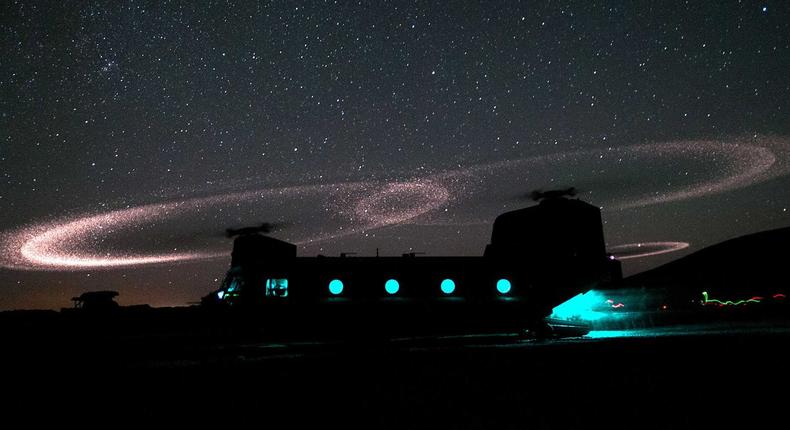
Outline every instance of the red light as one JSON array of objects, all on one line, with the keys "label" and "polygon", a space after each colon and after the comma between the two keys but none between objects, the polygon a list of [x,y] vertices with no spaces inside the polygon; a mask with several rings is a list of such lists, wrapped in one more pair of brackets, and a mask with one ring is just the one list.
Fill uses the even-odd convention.
[{"label": "red light", "polygon": [[614,300],[610,299],[607,299],[606,302],[607,303],[609,304],[611,308],[615,308],[615,309],[624,307],[625,306],[623,303],[619,302],[615,304]]},{"label": "red light", "polygon": [[787,297],[783,294],[779,293],[772,296],[775,299],[784,299]]}]

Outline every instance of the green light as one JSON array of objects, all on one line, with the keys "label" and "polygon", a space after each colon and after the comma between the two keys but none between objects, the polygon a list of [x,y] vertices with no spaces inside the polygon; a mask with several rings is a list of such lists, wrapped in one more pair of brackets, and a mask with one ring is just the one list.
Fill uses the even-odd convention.
[{"label": "green light", "polygon": [[393,279],[390,279],[386,281],[385,285],[385,289],[388,294],[392,295],[396,294],[399,290],[399,284],[397,280]]},{"label": "green light", "polygon": [[334,295],[338,295],[342,293],[344,286],[342,281],[338,279],[333,279],[329,284],[328,288],[329,288],[330,293]]},{"label": "green light", "polygon": [[511,290],[511,286],[512,288],[511,282],[507,279],[502,278],[504,279],[499,279],[496,284],[496,288],[499,293],[502,294],[508,294]]},{"label": "green light", "polygon": [[702,291],[703,299],[703,305],[713,304],[717,304],[720,306],[736,306],[748,303],[760,303],[763,298],[755,296],[749,299],[742,300],[736,301],[723,301],[715,299],[709,299],[708,292]]},{"label": "green light", "polygon": [[444,279],[441,283],[440,287],[442,292],[447,295],[452,294],[455,290],[455,284],[453,280],[451,279]]}]

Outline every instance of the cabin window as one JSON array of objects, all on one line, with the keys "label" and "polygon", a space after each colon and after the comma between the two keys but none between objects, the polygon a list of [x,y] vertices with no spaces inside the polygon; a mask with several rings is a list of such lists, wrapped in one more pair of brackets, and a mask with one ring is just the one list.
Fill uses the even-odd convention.
[{"label": "cabin window", "polygon": [[496,286],[497,291],[501,294],[507,294],[511,291],[511,287],[512,287],[511,283],[508,279],[502,278],[497,281]]},{"label": "cabin window", "polygon": [[230,293],[235,292],[238,288],[239,282],[236,278],[232,279],[227,289],[228,292]]},{"label": "cabin window", "polygon": [[270,296],[277,297],[288,297],[288,280],[284,278],[270,278],[266,280],[266,284],[265,296],[270,297]]},{"label": "cabin window", "polygon": [[394,279],[390,279],[385,282],[385,290],[388,294],[392,295],[396,294],[399,290],[399,282]]},{"label": "cabin window", "polygon": [[342,281],[338,279],[334,279],[330,281],[328,286],[330,293],[334,295],[338,295],[342,293],[344,288],[344,285]]},{"label": "cabin window", "polygon": [[234,277],[227,281],[226,282],[227,287],[217,293],[217,297],[221,300],[232,303],[236,298],[238,298],[242,288],[243,281],[238,278]]},{"label": "cabin window", "polygon": [[451,279],[448,278],[443,280],[440,285],[441,290],[444,294],[448,295],[452,294],[455,290],[455,282]]}]

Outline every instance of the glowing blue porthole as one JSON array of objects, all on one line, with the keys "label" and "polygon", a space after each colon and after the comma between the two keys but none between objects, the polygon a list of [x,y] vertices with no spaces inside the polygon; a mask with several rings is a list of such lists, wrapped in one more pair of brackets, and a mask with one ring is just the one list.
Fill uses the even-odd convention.
[{"label": "glowing blue porthole", "polygon": [[511,286],[512,288],[511,282],[507,279],[502,278],[504,279],[499,279],[496,284],[496,288],[499,293],[502,294],[508,294],[511,290]]},{"label": "glowing blue porthole", "polygon": [[344,288],[344,285],[342,281],[338,279],[333,279],[333,280],[329,282],[329,284],[328,288],[330,293],[334,295],[338,295],[341,294]]},{"label": "glowing blue porthole", "polygon": [[399,282],[394,279],[390,279],[386,281],[385,286],[385,290],[388,294],[392,295],[396,294],[399,290]]},{"label": "glowing blue porthole", "polygon": [[444,279],[441,283],[440,287],[442,292],[448,295],[452,294],[455,290],[455,282],[451,279]]}]

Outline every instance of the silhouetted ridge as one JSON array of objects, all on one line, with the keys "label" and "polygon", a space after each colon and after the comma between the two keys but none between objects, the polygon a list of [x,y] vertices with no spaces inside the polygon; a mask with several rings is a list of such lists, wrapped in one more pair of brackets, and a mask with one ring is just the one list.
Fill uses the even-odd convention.
[{"label": "silhouetted ridge", "polygon": [[654,269],[631,276],[623,280],[623,287],[677,287],[703,289],[714,287],[723,290],[752,290],[759,288],[783,287],[787,285],[788,269],[790,265],[790,227],[786,227],[737,237],[708,247]]}]

